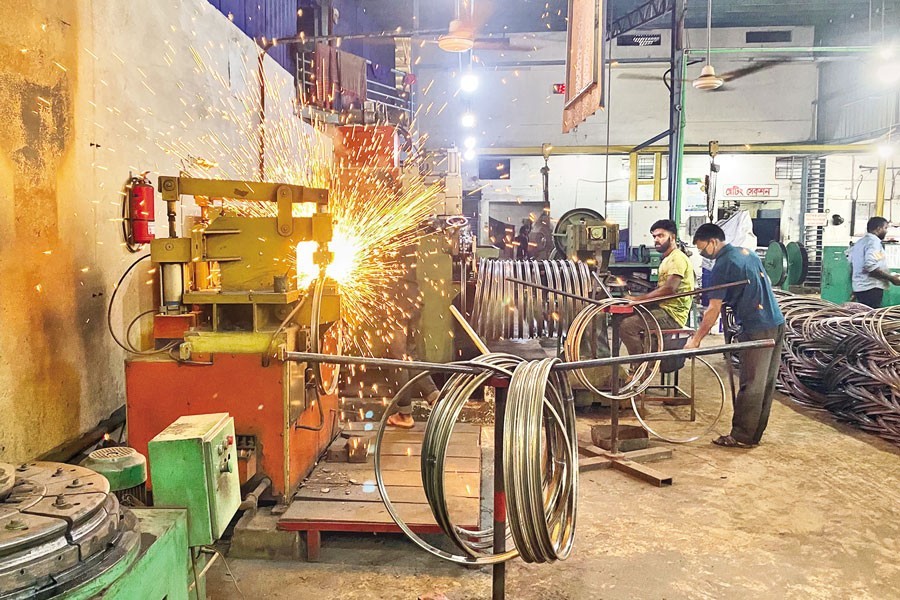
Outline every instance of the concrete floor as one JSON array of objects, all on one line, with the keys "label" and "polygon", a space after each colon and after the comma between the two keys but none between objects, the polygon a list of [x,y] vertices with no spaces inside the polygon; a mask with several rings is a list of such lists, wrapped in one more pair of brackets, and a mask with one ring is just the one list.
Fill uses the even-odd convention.
[{"label": "concrete floor", "polygon": [[[613,471],[598,471],[582,475],[575,551],[569,560],[550,565],[529,565],[517,560],[507,566],[509,599],[681,598],[896,598],[900,581],[900,450],[876,438],[835,422],[829,416],[805,410],[779,395],[762,445],[751,450],[719,448],[708,443],[712,436],[688,445],[675,446],[674,459],[652,465],[675,476],[673,487],[658,489]],[[324,536],[321,563],[234,560],[228,561],[246,598],[414,599],[423,594],[443,593],[451,600],[490,598],[490,571],[460,568],[431,557],[399,536]],[[210,598],[238,598],[221,564],[209,571]],[[580,414],[579,427],[585,430],[595,419],[596,411]],[[730,413],[719,424],[726,434]]]}]

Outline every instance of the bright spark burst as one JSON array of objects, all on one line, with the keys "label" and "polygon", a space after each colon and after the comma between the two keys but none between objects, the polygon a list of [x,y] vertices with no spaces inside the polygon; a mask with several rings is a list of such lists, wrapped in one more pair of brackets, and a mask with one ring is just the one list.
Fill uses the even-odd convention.
[{"label": "bright spark burst", "polygon": [[[213,126],[198,142],[188,142],[174,134],[166,136],[159,146],[180,159],[186,174],[207,178],[261,180],[259,169],[260,138],[265,135],[265,180],[329,189],[329,209],[334,219],[333,236],[328,248],[334,256],[325,273],[338,284],[343,322],[342,340],[345,346],[372,355],[374,346],[390,343],[392,333],[405,327],[410,310],[419,300],[409,296],[402,281],[414,259],[415,247],[424,230],[441,187],[427,184],[413,160],[401,171],[357,160],[350,169],[334,161],[334,145],[323,124],[307,124],[298,117],[302,110],[285,89],[266,80],[266,117],[264,125],[259,124],[259,75],[255,62],[246,64],[239,74],[230,77],[211,66],[214,48],[204,46],[191,49],[196,74],[223,88],[223,94],[210,98],[184,97],[196,126],[207,120],[226,120],[237,132],[226,140]],[[318,247],[315,242],[299,243],[296,258],[297,289],[304,289],[318,276],[319,268],[312,258]],[[226,200],[223,205],[228,214],[262,217],[275,216],[275,204]],[[374,136],[370,146],[359,149],[359,156],[376,156],[375,147],[383,141]],[[294,205],[294,216],[308,216],[315,207],[311,205]],[[241,83],[236,87],[232,79],[236,77]]]}]

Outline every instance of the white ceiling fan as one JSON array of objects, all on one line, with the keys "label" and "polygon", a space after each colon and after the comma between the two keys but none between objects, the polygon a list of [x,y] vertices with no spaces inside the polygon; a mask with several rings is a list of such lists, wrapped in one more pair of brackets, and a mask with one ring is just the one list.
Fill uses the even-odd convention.
[{"label": "white ceiling fan", "polygon": [[707,44],[706,63],[702,68],[700,76],[691,83],[695,89],[706,91],[718,89],[724,85],[725,81],[724,79],[716,75],[715,70],[710,59],[711,37],[711,28],[712,0],[708,0],[707,21]]}]

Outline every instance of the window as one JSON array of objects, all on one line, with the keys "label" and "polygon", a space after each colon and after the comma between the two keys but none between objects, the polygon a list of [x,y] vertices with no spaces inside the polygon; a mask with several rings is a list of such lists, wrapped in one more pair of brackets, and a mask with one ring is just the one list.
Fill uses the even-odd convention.
[{"label": "window", "polygon": [[778,30],[776,31],[747,31],[745,34],[745,43],[788,43],[792,41],[792,32],[789,30]]},{"label": "window", "polygon": [[655,164],[655,156],[652,154],[638,154],[637,175],[638,180],[654,180]]},{"label": "window", "polygon": [[509,179],[510,175],[510,159],[482,158],[479,161],[479,179],[484,180],[492,180]]},{"label": "window", "polygon": [[786,157],[777,157],[775,165],[775,179],[802,180],[802,172],[803,163],[801,157],[795,156],[790,156]]}]

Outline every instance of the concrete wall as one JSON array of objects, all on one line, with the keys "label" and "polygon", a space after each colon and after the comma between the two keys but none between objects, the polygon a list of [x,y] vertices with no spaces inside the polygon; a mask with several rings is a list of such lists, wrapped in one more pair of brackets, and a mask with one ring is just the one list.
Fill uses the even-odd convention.
[{"label": "concrete wall", "polygon": [[[112,343],[106,329],[106,306],[117,279],[135,258],[123,246],[120,218],[123,187],[131,172],[152,171],[152,177],[185,169],[198,173],[197,158],[218,166],[205,173],[254,179],[257,175],[256,46],[204,0],[60,2],[41,0],[27,3],[7,2],[0,28],[0,108],[0,331],[0,460],[26,460],[93,426],[124,402],[123,352]],[[269,87],[268,162],[282,175],[300,183],[310,177],[302,162],[311,144],[311,131],[293,116],[291,77],[267,59]],[[112,327],[121,332],[134,315],[153,307],[151,276],[142,265],[121,293],[122,304],[113,313]],[[165,206],[157,202],[157,220],[162,231]]]}]

